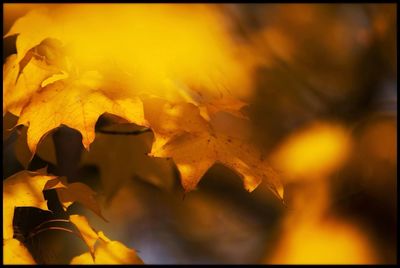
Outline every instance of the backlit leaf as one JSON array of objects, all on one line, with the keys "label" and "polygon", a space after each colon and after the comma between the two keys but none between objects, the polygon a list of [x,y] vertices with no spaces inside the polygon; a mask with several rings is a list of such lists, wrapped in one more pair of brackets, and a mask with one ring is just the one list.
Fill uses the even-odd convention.
[{"label": "backlit leaf", "polygon": [[[262,154],[248,141],[245,134],[231,133],[226,128],[219,126],[220,122],[211,119],[210,124],[201,116],[198,108],[192,104],[176,104],[172,105],[159,100],[152,100],[145,103],[145,115],[149,122],[155,134],[155,140],[150,155],[156,157],[171,157],[176,164],[181,175],[182,184],[186,192],[194,189],[201,178],[212,165],[217,162],[221,163],[235,171],[243,178],[245,188],[251,192],[260,184],[263,178],[266,180],[270,188],[278,197],[282,198],[283,194],[283,188],[277,174],[263,158]],[[154,112],[156,106],[160,111]]]},{"label": "backlit leaf", "polygon": [[3,264],[25,264],[23,265],[32,264],[32,265],[36,264],[34,260],[31,255],[27,249],[21,242],[16,239],[5,239],[7,240],[3,240]]},{"label": "backlit leaf", "polygon": [[98,232],[99,240],[94,253],[94,260],[89,252],[88,252],[74,258],[71,262],[71,264],[143,264],[143,261],[137,256],[136,251],[127,247],[121,243],[117,241],[112,241],[105,236],[102,232]]},{"label": "backlit leaf", "polygon": [[87,220],[84,216],[76,215],[71,215],[70,217],[70,221],[76,226],[79,231],[81,236],[85,243],[88,247],[90,252],[90,256],[92,259],[92,254],[94,254],[94,247],[96,242],[98,238],[98,234],[91,228]]},{"label": "backlit leaf", "polygon": [[74,79],[60,80],[45,87],[31,98],[30,102],[22,111],[18,123],[29,126],[27,135],[28,141],[28,146],[33,154],[36,150],[37,145],[42,137],[62,124],[77,130],[82,134],[82,142],[87,150],[95,138],[94,126],[99,116],[106,112],[123,117],[129,121],[142,125],[146,125],[143,115],[141,100],[135,99],[113,99],[108,97],[101,89],[101,82],[102,78],[98,72],[87,72],[82,77]]},{"label": "backlit leaf", "polygon": [[44,210],[48,210],[46,200],[44,199],[42,191],[47,181],[55,178],[55,176],[50,176],[44,175],[38,172],[25,171],[21,171],[3,181],[3,238],[8,239],[13,237],[13,228],[12,224],[15,207],[28,206],[36,207]]}]

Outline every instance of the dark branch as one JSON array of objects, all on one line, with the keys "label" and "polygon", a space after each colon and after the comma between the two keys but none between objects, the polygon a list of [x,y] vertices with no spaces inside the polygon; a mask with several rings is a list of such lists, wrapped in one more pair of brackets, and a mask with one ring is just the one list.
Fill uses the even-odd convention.
[{"label": "dark branch", "polygon": [[105,134],[116,135],[139,135],[143,133],[149,132],[152,130],[149,128],[143,128],[143,129],[132,131],[117,131],[107,130],[97,129],[96,132]]}]

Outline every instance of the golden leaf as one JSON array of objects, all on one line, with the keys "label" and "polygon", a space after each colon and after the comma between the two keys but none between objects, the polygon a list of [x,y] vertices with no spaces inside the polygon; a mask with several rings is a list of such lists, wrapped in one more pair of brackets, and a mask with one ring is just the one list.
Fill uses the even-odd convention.
[{"label": "golden leaf", "polygon": [[10,101],[7,97],[7,93],[12,91],[12,90],[15,86],[19,72],[19,65],[17,60],[17,56],[15,53],[7,58],[5,63],[3,66],[3,117],[7,111],[7,102],[11,102]]},{"label": "golden leaf", "polygon": [[29,12],[29,16],[24,16],[18,19],[11,28],[10,31],[3,37],[7,37],[13,35],[18,34],[18,37],[16,41],[17,55],[18,62],[19,61],[24,58],[27,52],[31,49],[38,45],[45,39],[50,37],[53,38],[58,38],[60,37],[55,30],[54,25],[54,19],[50,18],[47,14],[47,10],[42,8],[36,8]]},{"label": "golden leaf", "polygon": [[62,124],[77,130],[82,134],[82,143],[87,150],[95,138],[94,126],[99,116],[107,112],[124,118],[131,122],[141,125],[146,125],[143,115],[142,104],[139,99],[134,98],[130,99],[110,99],[101,89],[101,77],[98,72],[92,72],[87,72],[79,78],[71,78],[64,80],[60,80],[48,85],[38,92],[34,94],[29,103],[23,108],[18,124],[23,124],[29,126],[27,136],[29,149],[33,154],[36,150],[37,145],[42,137]]},{"label": "golden leaf", "polygon": [[85,243],[88,247],[90,252],[90,256],[92,259],[92,254],[94,254],[94,247],[96,242],[98,238],[98,234],[91,228],[87,220],[84,216],[76,215],[71,215],[70,217],[70,221],[75,225],[80,233],[81,236]]},{"label": "golden leaf", "polygon": [[137,256],[136,251],[127,247],[121,243],[117,241],[112,241],[109,239],[100,231],[98,234],[99,240],[94,252],[94,259],[89,251],[72,259],[71,264],[143,264],[143,261]]},{"label": "golden leaf", "polygon": [[22,243],[16,239],[5,239],[7,240],[3,240],[3,264],[36,264],[30,253]]},{"label": "golden leaf", "polygon": [[[230,168],[236,172],[244,179],[244,187],[251,192],[260,184],[263,177],[267,180],[269,187],[278,197],[282,198],[283,194],[283,188],[277,174],[262,157],[261,153],[254,147],[243,137],[238,136],[217,125],[215,120],[211,119],[211,125],[205,119],[201,117],[198,107],[187,103],[173,105],[157,100],[145,101],[145,115],[149,122],[155,134],[155,140],[150,155],[156,157],[171,157],[176,164],[181,175],[182,184],[186,192],[194,189],[203,175],[214,163],[218,162]],[[155,105],[160,110],[156,113]]]},{"label": "golden leaf", "polygon": [[95,198],[97,194],[90,187],[85,184],[79,182],[73,183],[68,184],[65,177],[60,177],[55,179],[48,181],[44,187],[44,190],[55,189],[59,200],[65,209],[67,208],[75,202],[77,202],[81,204],[95,213],[100,217],[106,220],[103,216],[101,212],[100,206]]},{"label": "golden leaf", "polygon": [[13,224],[12,226],[14,211],[14,207],[27,206],[33,206],[44,210],[48,210],[46,200],[44,199],[42,191],[47,181],[55,178],[55,176],[47,176],[37,172],[26,171],[24,170],[13,175],[3,181],[3,238],[8,239],[13,237]]},{"label": "golden leaf", "polygon": [[[62,78],[63,69],[66,69],[65,56],[63,52],[63,48],[58,40],[46,38],[38,45],[29,50],[22,59],[18,60],[18,59],[16,54],[9,56],[3,68],[3,74],[4,78],[3,83],[3,114],[7,111],[19,116],[22,109],[29,101],[32,95],[43,87],[43,82],[55,82],[56,80]],[[57,79],[49,79],[55,76]]]},{"label": "golden leaf", "polygon": [[65,208],[72,204],[72,203],[76,202],[80,203],[92,211],[105,220],[101,212],[101,210],[97,201],[95,198],[96,194],[90,187],[85,184],[77,182],[78,183],[72,183],[67,185],[67,188],[61,188],[57,189],[57,193],[60,201]]},{"label": "golden leaf", "polygon": [[65,178],[61,177],[42,175],[47,172],[44,168],[35,172],[23,171],[17,173],[3,181],[3,236],[5,240],[13,237],[13,223],[14,208],[24,206],[33,206],[48,211],[47,202],[44,198],[43,193],[44,190],[56,189],[59,200],[63,205],[65,209],[73,203],[76,202],[80,203],[104,219],[99,206],[95,198],[95,192],[89,187],[82,183],[74,183],[68,184]]}]

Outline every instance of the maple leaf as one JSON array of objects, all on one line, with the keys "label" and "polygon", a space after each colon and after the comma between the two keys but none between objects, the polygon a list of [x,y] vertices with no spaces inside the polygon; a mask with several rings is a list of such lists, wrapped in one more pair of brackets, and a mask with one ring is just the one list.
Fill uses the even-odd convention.
[{"label": "maple leaf", "polygon": [[3,66],[3,117],[7,111],[7,106],[8,106],[7,102],[11,102],[12,101],[8,100],[9,97],[7,96],[8,92],[11,92],[11,88],[15,88],[15,83],[17,79],[19,71],[19,66],[17,60],[17,55],[13,54],[6,59],[6,61]]},{"label": "maple leaf", "polygon": [[43,192],[45,190],[55,189],[59,199],[65,209],[75,202],[80,203],[104,219],[101,213],[99,205],[94,197],[96,193],[89,187],[82,183],[74,183],[68,184],[63,177],[52,176],[44,175],[46,170],[39,170],[35,172],[27,171],[24,170],[15,174],[3,181],[3,238],[8,239],[13,237],[13,217],[15,207],[31,206],[39,208],[44,210],[48,210],[47,201],[44,199]]},{"label": "maple leaf", "polygon": [[59,76],[55,76],[56,74],[61,75],[65,67],[65,58],[62,53],[62,48],[59,41],[47,38],[37,46],[27,52],[23,59],[19,60],[16,53],[8,57],[3,67],[3,74],[4,78],[3,83],[3,116],[7,110],[15,115],[19,116],[22,109],[26,103],[28,103],[31,96],[42,87],[46,80],[54,76],[60,78]]},{"label": "maple leaf", "polygon": [[73,259],[70,264],[144,264],[142,260],[137,256],[136,251],[132,249],[127,247],[121,243],[117,241],[112,241],[108,238],[101,231],[97,233],[99,238],[97,246],[95,249],[93,256],[88,252],[78,256]]},{"label": "maple leaf", "polygon": [[97,233],[89,224],[87,220],[84,216],[76,215],[71,215],[70,220],[76,227],[89,249],[90,251],[74,258],[71,262],[71,264],[143,264],[143,262],[136,254],[135,250],[128,248],[118,241],[112,241],[105,236],[101,231]]},{"label": "maple leaf", "polygon": [[50,37],[55,38],[61,39],[62,36],[60,32],[55,30],[55,19],[47,15],[49,11],[44,8],[37,8],[30,11],[28,16],[24,16],[18,19],[11,28],[9,32],[3,38],[10,36],[18,34],[18,38],[16,39],[17,59],[19,61],[24,58],[28,51],[41,43],[45,39]]},{"label": "maple leaf", "polygon": [[[158,17],[172,27],[163,27],[149,23],[150,19],[142,18],[137,19],[155,31],[170,37],[168,39],[178,38],[187,32],[187,41],[178,43],[179,47],[172,47],[165,38],[165,46],[170,48],[157,57],[159,50],[148,53],[136,52],[150,49],[146,40],[152,40],[151,30],[144,32],[139,27],[131,30],[139,37],[135,40],[127,39],[123,44],[113,42],[126,34],[124,31],[111,31],[111,40],[106,40],[95,31],[103,21],[101,16],[93,16],[93,11],[79,5],[56,8],[48,6],[34,10],[16,22],[6,36],[18,34],[17,41],[17,54],[13,56],[3,70],[7,77],[5,83],[10,93],[5,95],[6,108],[16,114],[21,116],[19,124],[29,125],[28,136],[28,145],[33,154],[40,139],[50,131],[62,124],[75,128],[82,133],[82,142],[87,149],[94,138],[93,126],[99,115],[108,112],[124,118],[140,125],[147,125],[139,111],[141,107],[136,94],[154,94],[166,99],[183,99],[205,108],[202,114],[206,119],[217,111],[225,110],[241,116],[239,109],[244,105],[240,100],[235,101],[235,90],[245,91],[251,83],[249,77],[252,64],[237,60],[237,54],[244,53],[242,48],[231,47],[231,40],[225,33],[226,29],[218,22],[219,12],[213,8],[204,6],[188,7],[179,7],[165,6],[156,12]],[[172,11],[195,15],[197,20],[185,14],[185,20],[197,28],[199,33],[195,35],[185,27],[179,27],[170,15]],[[131,25],[130,20],[136,21],[135,12],[147,12],[141,6],[123,11],[118,8],[111,10],[119,13],[124,24]],[[41,60],[44,64],[28,77],[36,82],[29,83],[29,87],[23,85],[28,76],[15,74],[20,68],[27,72],[35,66],[34,60]],[[91,12],[86,26],[77,29],[76,16],[77,12],[83,16]],[[107,7],[99,4],[95,9],[99,13],[112,11]],[[95,72],[101,77],[97,84],[93,77]],[[98,40],[97,44],[89,43],[91,39]],[[215,24],[216,29],[203,26]],[[120,85],[125,78],[131,82]],[[199,26],[197,19],[205,22]],[[19,90],[11,90],[19,84]],[[19,79],[14,86],[15,76]],[[190,51],[190,57],[185,54]],[[197,18],[201,10],[201,16]]]},{"label": "maple leaf", "polygon": [[47,202],[44,198],[42,192],[47,181],[56,178],[56,176],[49,176],[45,175],[40,171],[35,172],[27,171],[21,171],[11,176],[3,181],[3,239],[8,239],[13,237],[13,224],[12,224],[15,207],[26,206],[33,206],[41,209],[48,210],[47,206]]},{"label": "maple leaf", "polygon": [[5,239],[7,240],[3,240],[3,264],[36,264],[36,263],[31,255],[27,249],[21,242],[16,239]]},{"label": "maple leaf", "polygon": [[202,117],[198,108],[192,104],[187,103],[171,104],[159,99],[145,100],[145,115],[150,124],[155,136],[155,140],[150,155],[156,157],[171,157],[174,161],[181,175],[182,184],[186,192],[187,191],[193,190],[207,170],[216,162],[220,163],[230,168],[243,178],[245,189],[251,192],[260,184],[262,179],[266,179],[270,189],[281,199],[283,195],[283,188],[277,174],[263,158],[261,153],[247,140],[218,126],[215,122],[211,124]]},{"label": "maple leaf", "polygon": [[73,183],[67,183],[65,177],[61,177],[54,179],[47,182],[43,190],[55,189],[57,193],[58,198],[62,205],[65,210],[71,205],[76,202],[81,204],[92,211],[100,217],[106,220],[102,215],[101,210],[97,201],[95,198],[97,194],[90,187],[85,184],[79,182]]},{"label": "maple leaf", "polygon": [[27,136],[29,149],[33,153],[36,151],[37,145],[42,137],[62,124],[77,130],[82,134],[82,143],[87,150],[95,137],[94,127],[99,116],[107,112],[119,116],[139,125],[146,125],[143,115],[143,110],[141,101],[137,98],[127,99],[114,99],[106,95],[104,91],[100,90],[102,83],[102,78],[97,71],[88,72],[77,78],[69,78],[64,80],[60,80],[48,85],[34,94],[27,105],[23,109],[17,124],[23,124],[29,126]]},{"label": "maple leaf", "polygon": [[23,124],[29,126],[27,137],[29,150],[35,154],[37,145],[42,137],[55,128],[63,124],[76,129],[81,132],[83,145],[88,149],[90,144],[94,139],[94,126],[99,116],[107,112],[121,117],[130,122],[134,122],[141,125],[146,125],[143,115],[141,102],[138,98],[121,93],[121,88],[128,87],[121,82],[115,81],[111,76],[104,80],[99,71],[86,71],[78,70],[76,65],[71,64],[60,41],[56,39],[46,38],[38,45],[27,51],[25,57],[18,61],[19,54],[10,56],[3,68],[4,79],[3,84],[4,89],[3,114],[8,111],[20,117],[18,124]]},{"label": "maple leaf", "polygon": [[247,103],[238,99],[230,97],[222,97],[224,98],[215,99],[205,104],[202,104],[198,105],[200,110],[200,113],[203,117],[204,118],[209,121],[214,115],[220,112],[224,112],[229,113],[235,116],[241,118],[245,119],[249,118],[240,111],[243,107],[247,106]]},{"label": "maple leaf", "polygon": [[88,247],[92,258],[92,255],[93,257],[95,244],[98,238],[98,235],[90,226],[87,220],[84,216],[76,215],[71,215],[69,218],[70,220],[77,228],[81,237],[84,241]]}]

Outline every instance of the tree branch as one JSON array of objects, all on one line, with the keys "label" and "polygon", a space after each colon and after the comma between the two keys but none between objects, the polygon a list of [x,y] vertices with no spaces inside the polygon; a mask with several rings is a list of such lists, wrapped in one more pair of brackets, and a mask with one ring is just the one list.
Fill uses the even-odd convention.
[{"label": "tree branch", "polygon": [[149,132],[152,130],[149,128],[143,128],[143,129],[132,131],[115,131],[109,130],[97,129],[96,132],[104,134],[117,135],[139,135],[143,133]]}]

